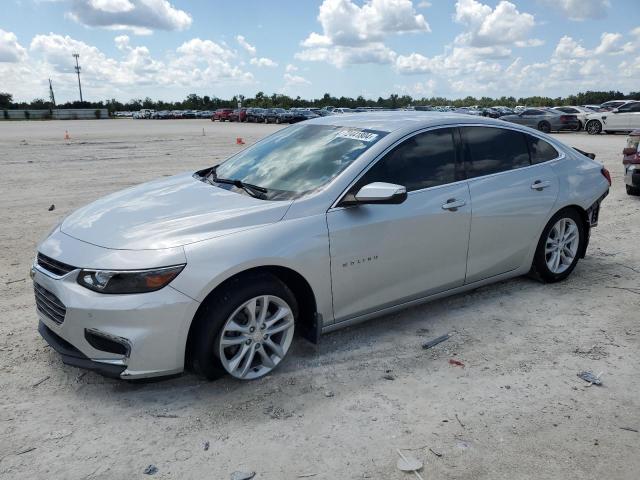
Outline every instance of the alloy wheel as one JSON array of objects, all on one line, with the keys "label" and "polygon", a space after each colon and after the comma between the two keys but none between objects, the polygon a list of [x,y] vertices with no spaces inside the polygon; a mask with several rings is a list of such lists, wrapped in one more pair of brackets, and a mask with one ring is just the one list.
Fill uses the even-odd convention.
[{"label": "alloy wheel", "polygon": [[545,244],[545,259],[548,269],[555,274],[560,274],[567,270],[573,263],[577,255],[580,238],[578,226],[572,218],[560,218],[549,231]]},{"label": "alloy wheel", "polygon": [[264,376],[275,368],[285,356],[292,342],[294,330],[294,317],[291,307],[281,298],[270,295],[263,295],[248,300],[235,310],[226,321],[219,335],[218,355],[225,370],[234,377],[245,380],[255,379]]}]

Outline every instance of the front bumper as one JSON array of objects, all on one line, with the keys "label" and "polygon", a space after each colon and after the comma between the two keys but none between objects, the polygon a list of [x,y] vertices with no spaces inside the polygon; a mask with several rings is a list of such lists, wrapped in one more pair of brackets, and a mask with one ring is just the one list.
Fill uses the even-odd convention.
[{"label": "front bumper", "polygon": [[[128,379],[173,375],[183,371],[185,350],[189,327],[199,305],[197,301],[169,286],[153,292],[140,294],[110,295],[91,291],[75,282],[80,269],[75,269],[62,276],[56,276],[34,263],[32,274],[34,285],[55,301],[52,307],[58,312],[64,311],[62,322],[47,305],[42,306],[42,298],[38,301],[36,310],[41,324],[39,330],[44,339],[61,354],[64,363],[97,371],[107,376]],[[51,237],[57,242],[44,241],[40,248],[46,254],[70,265],[83,265],[74,261],[73,254],[83,249],[95,248],[95,265],[100,265],[101,247],[81,245],[79,240],[65,238],[58,232]],[[119,251],[118,256],[125,262],[126,251]],[[47,248],[50,243],[54,243],[59,251]],[[112,348],[114,341],[122,346],[119,350]],[[96,341],[96,336],[107,341]],[[131,251],[132,256],[138,252]]]}]

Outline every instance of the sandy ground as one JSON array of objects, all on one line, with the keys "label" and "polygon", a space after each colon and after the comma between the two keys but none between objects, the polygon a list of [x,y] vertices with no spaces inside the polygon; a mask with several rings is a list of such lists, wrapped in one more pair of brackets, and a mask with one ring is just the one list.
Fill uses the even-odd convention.
[{"label": "sandy ground", "polygon": [[[275,130],[276,126],[213,123],[201,120],[165,121],[0,122],[0,479],[100,479],[147,478],[142,471],[151,463],[159,469],[153,478],[192,479],[227,479],[234,470],[257,471],[256,479],[414,479],[396,469],[396,447],[424,462],[424,479],[640,479],[640,309],[640,255],[637,242],[640,231],[640,199],[625,195],[620,157],[626,136],[561,135],[570,144],[595,153],[612,172],[614,184],[604,203],[588,254],[567,282],[547,286],[523,277],[415,308],[325,336],[318,348],[300,340],[278,371],[263,380],[244,384],[227,378],[209,384],[189,374],[167,381],[139,385],[110,380],[64,365],[39,336],[28,271],[38,241],[58,219],[74,209],[105,194],[147,180],[209,165],[237,150],[236,136],[251,142]],[[590,387],[575,375],[584,369],[602,373],[603,387]],[[451,340],[425,352],[420,343],[448,332],[456,332]],[[449,365],[451,357],[462,361],[466,368]],[[62,140],[66,129],[72,140]]]}]

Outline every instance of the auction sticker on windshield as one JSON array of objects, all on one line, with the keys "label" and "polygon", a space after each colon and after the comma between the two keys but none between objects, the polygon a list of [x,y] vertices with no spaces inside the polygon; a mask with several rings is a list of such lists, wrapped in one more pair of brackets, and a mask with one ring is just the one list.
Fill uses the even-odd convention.
[{"label": "auction sticker on windshield", "polygon": [[343,138],[362,141],[365,142],[373,142],[378,138],[378,134],[365,131],[358,129],[346,129],[338,132],[336,136],[338,138]]}]

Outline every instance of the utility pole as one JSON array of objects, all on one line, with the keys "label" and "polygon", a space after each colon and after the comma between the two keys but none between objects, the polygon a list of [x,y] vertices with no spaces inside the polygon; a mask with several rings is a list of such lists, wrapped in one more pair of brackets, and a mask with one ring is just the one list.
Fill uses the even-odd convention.
[{"label": "utility pole", "polygon": [[53,107],[55,107],[56,106],[53,88],[51,79],[49,79],[49,90],[50,100]]},{"label": "utility pole", "polygon": [[71,55],[75,57],[76,63],[75,70],[77,74],[80,97],[80,101],[83,102],[81,85],[80,76],[80,72],[81,68],[78,61],[79,56],[78,52]]}]

